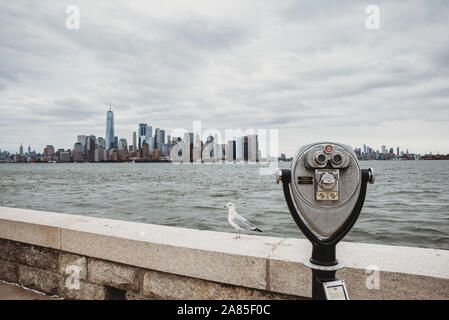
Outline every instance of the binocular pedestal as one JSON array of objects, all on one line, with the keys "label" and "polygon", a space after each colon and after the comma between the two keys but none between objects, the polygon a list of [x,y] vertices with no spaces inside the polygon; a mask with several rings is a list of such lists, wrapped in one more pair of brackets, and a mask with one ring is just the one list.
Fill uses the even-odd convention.
[{"label": "binocular pedestal", "polygon": [[374,175],[372,169],[361,169],[361,179],[360,192],[358,195],[357,201],[349,216],[342,226],[333,234],[327,238],[319,238],[303,220],[297,210],[293,202],[290,187],[292,183],[291,172],[288,168],[277,172],[277,182],[282,181],[284,194],[289,210],[294,220],[300,229],[312,244],[312,257],[303,263],[312,270],[312,299],[348,299],[345,285],[343,281],[336,278],[336,271],[345,266],[336,259],[336,245],[350,230],[355,223],[362,209],[365,198],[367,186],[367,182],[374,183]]},{"label": "binocular pedestal", "polygon": [[[313,246],[312,251],[312,257],[304,262],[304,265],[312,269],[312,299],[317,300],[324,300],[328,298],[326,295],[326,288],[324,284],[339,281],[336,277],[336,271],[344,267],[344,263],[339,263],[336,257],[336,245],[321,245],[316,243],[312,243]],[[347,294],[345,291],[345,296],[347,299]]]}]

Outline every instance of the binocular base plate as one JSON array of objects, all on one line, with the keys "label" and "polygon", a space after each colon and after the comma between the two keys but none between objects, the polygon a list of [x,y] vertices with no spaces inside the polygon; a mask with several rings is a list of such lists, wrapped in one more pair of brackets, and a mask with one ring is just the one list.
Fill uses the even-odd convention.
[{"label": "binocular base plate", "polygon": [[336,271],[341,269],[345,266],[343,262],[338,262],[338,264],[331,266],[324,266],[315,264],[311,262],[310,263],[310,259],[305,259],[303,262],[304,265],[312,269],[324,271]]}]

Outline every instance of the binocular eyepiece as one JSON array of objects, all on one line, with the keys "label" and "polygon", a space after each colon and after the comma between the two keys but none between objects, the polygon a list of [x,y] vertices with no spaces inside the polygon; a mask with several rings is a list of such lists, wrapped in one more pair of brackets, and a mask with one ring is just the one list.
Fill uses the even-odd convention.
[{"label": "binocular eyepiece", "polygon": [[325,145],[315,145],[312,149],[308,151],[304,158],[304,165],[307,169],[326,168],[343,169],[348,167],[349,163],[349,157],[345,155],[345,153],[343,149],[339,147],[329,144]]}]

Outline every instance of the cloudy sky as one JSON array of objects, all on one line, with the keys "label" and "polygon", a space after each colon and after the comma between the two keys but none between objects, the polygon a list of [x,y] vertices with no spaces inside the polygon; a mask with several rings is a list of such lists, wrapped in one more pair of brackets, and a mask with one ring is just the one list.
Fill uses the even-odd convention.
[{"label": "cloudy sky", "polygon": [[[297,147],[310,142],[325,140],[341,141],[356,147],[365,143],[379,149],[382,144],[421,153],[432,152],[449,153],[449,1],[289,1],[231,0],[180,1],[29,1],[7,0],[0,2],[0,149],[16,152],[20,143],[42,152],[44,145],[51,144],[58,148],[72,148],[78,134],[105,136],[106,110],[111,99],[115,115],[116,135],[130,140],[140,121],[162,128],[192,128],[192,120],[201,120],[203,128],[279,128],[279,150],[291,155]],[[66,29],[66,5],[76,4],[80,10],[80,30]],[[366,29],[366,7],[373,4],[380,8],[380,29]]]}]

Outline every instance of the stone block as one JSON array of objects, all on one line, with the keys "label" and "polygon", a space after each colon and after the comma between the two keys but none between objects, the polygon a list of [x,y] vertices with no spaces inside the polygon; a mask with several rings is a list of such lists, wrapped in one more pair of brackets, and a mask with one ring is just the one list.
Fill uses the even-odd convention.
[{"label": "stone block", "polygon": [[269,272],[270,286],[270,291],[283,293],[305,298],[311,298],[312,292],[312,274],[311,269],[308,268],[301,263],[272,259],[274,260],[270,260]]},{"label": "stone block", "polygon": [[16,260],[15,253],[17,248],[17,244],[16,242],[4,239],[0,239],[0,259],[3,260],[13,262],[17,261]]},{"label": "stone block", "polygon": [[0,260],[0,280],[7,281],[7,282],[16,283],[18,279],[18,274],[17,265],[16,263],[3,260]]},{"label": "stone block", "polygon": [[15,254],[17,262],[21,264],[33,267],[56,272],[58,266],[59,252],[56,250],[22,243],[18,243]]},{"label": "stone block", "polygon": [[82,280],[87,280],[87,258],[82,256],[64,252],[61,252],[59,256],[58,267],[58,273],[68,276],[76,276]]},{"label": "stone block", "polygon": [[59,228],[51,226],[18,221],[0,219],[0,237],[11,240],[33,244],[41,246],[54,248],[57,249],[60,247],[60,236]]},{"label": "stone block", "polygon": [[312,291],[312,274],[311,270],[304,265],[303,261],[309,258],[312,250],[309,241],[302,239],[283,239],[275,249],[269,259],[268,267],[269,289],[271,291],[307,298],[311,298]]},{"label": "stone block", "polygon": [[144,273],[142,294],[151,298],[157,297],[161,299],[206,300],[215,300],[219,299],[234,300],[249,300],[276,299],[291,299],[295,297],[279,294],[262,290],[252,289],[239,286],[229,285],[188,277],[150,270]]},{"label": "stone block", "polygon": [[60,280],[58,292],[59,296],[69,299],[78,300],[105,300],[106,294],[105,287],[102,285],[94,284],[81,280],[80,279],[78,283],[74,283],[65,277]]},{"label": "stone block", "polygon": [[33,244],[39,246],[57,249],[61,248],[60,234],[61,228],[80,221],[86,221],[84,216],[32,210],[6,207],[0,207],[0,238],[26,243]]},{"label": "stone block", "polygon": [[[267,288],[266,276],[267,258],[271,252],[273,246],[278,239],[274,238],[243,235],[241,239],[234,239],[234,234],[166,227],[142,224],[138,226],[127,222],[114,222],[114,224],[100,225],[93,222],[73,225],[61,232],[63,250],[83,255],[121,263],[138,267],[213,281],[263,290]],[[128,224],[134,227],[131,231]]]},{"label": "stone block", "polygon": [[139,269],[137,268],[112,262],[98,259],[88,258],[88,282],[107,285],[124,290],[130,290],[138,293],[140,289],[139,280]]},{"label": "stone block", "polygon": [[131,291],[127,291],[126,294],[126,300],[160,300],[161,298],[157,296],[153,295],[145,296]]},{"label": "stone block", "polygon": [[[337,277],[345,280],[349,296],[353,300],[398,300],[430,300],[449,299],[449,279],[436,278],[424,276],[391,272],[384,272],[380,270],[376,275],[372,270],[348,268],[345,268],[337,272]],[[375,281],[374,277],[379,277]]]},{"label": "stone block", "polygon": [[52,295],[54,295],[58,293],[59,284],[62,278],[62,276],[53,272],[39,269],[23,265],[18,265],[18,283],[26,287],[30,288]]}]

